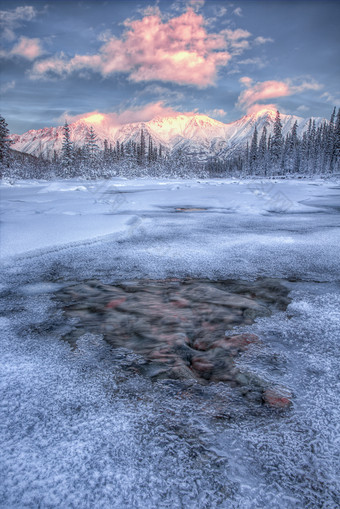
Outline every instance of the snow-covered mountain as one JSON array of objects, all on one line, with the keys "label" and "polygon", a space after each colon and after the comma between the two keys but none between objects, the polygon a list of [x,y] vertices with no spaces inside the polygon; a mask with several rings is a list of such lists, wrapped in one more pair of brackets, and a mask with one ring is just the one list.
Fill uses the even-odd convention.
[{"label": "snow-covered mountain", "polygon": [[[263,126],[267,127],[268,133],[272,133],[276,112],[269,109],[263,109],[256,113],[247,115],[236,121],[226,124],[200,114],[180,114],[168,117],[157,117],[147,122],[138,122],[126,124],[122,126],[113,125],[109,115],[101,114],[94,114],[76,121],[70,124],[70,138],[76,147],[81,147],[86,143],[91,125],[96,132],[98,145],[103,148],[105,139],[114,146],[117,141],[124,144],[130,141],[139,142],[141,130],[143,129],[147,140],[150,135],[155,145],[161,145],[169,152],[181,150],[185,153],[203,161],[210,155],[227,156],[232,155],[245,146],[251,139],[256,125],[260,136]],[[21,135],[12,134],[13,149],[38,156],[41,155],[48,159],[52,159],[55,151],[60,152],[62,146],[64,131],[62,126],[29,131]],[[299,135],[307,129],[309,120],[292,115],[281,114],[281,119],[284,135],[290,131],[295,121],[298,121],[298,131]],[[323,118],[315,118],[316,126],[323,122]]]}]

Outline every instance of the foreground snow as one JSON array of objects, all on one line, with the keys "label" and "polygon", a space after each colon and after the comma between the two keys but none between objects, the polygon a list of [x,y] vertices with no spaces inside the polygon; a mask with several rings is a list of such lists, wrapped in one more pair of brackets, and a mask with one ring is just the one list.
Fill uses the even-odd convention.
[{"label": "foreground snow", "polygon": [[[108,182],[25,182],[1,186],[1,239],[3,312],[1,316],[1,458],[0,507],[158,508],[162,507],[215,508],[294,508],[337,507],[339,501],[339,393],[340,333],[339,186],[336,182],[188,181],[117,180]],[[267,276],[284,278],[291,291],[292,302],[286,312],[260,319],[246,330],[259,335],[266,347],[243,357],[240,364],[274,383],[288,387],[294,394],[293,410],[278,416],[275,412],[252,412],[235,399],[232,390],[221,384],[209,386],[192,398],[175,381],[154,383],[138,375],[127,374],[126,367],[136,356],[127,350],[112,351],[99,336],[84,335],[75,351],[59,338],[68,327],[52,296],[63,282],[94,278],[109,282],[121,279],[191,275],[225,279],[234,277],[246,279]],[[230,405],[222,410],[208,404],[224,396],[230,400]],[[226,419],[216,418],[217,412],[229,415]]]}]

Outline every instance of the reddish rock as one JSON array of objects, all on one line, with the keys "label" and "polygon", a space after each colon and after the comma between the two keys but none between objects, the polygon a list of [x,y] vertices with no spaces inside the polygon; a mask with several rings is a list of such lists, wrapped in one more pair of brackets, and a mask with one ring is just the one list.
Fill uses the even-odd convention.
[{"label": "reddish rock", "polygon": [[260,341],[257,335],[251,334],[239,334],[241,335],[228,336],[215,341],[209,345],[209,349],[215,349],[219,348],[229,350],[245,351],[250,344]]},{"label": "reddish rock", "polygon": [[279,388],[267,388],[264,392],[262,397],[264,402],[270,406],[274,408],[283,409],[290,407],[292,403],[291,398],[293,397],[289,391]]},{"label": "reddish rock", "polygon": [[194,341],[193,346],[193,348],[197,350],[204,351],[205,351],[210,347],[211,343],[207,339],[203,338],[198,338]]},{"label": "reddish rock", "polygon": [[241,350],[245,350],[249,345],[253,343],[258,342],[259,339],[257,335],[253,334],[239,334],[241,335],[236,335],[224,338],[224,343],[226,348],[236,348]]},{"label": "reddish rock", "polygon": [[126,300],[125,296],[124,298],[116,299],[109,302],[106,306],[106,308],[113,309],[114,309],[126,301]]},{"label": "reddish rock", "polygon": [[191,305],[189,301],[185,299],[179,298],[177,298],[173,300],[172,299],[171,304],[174,306],[178,308],[181,308],[190,307]]},{"label": "reddish rock", "polygon": [[194,357],[192,360],[191,365],[194,370],[200,372],[211,372],[214,366],[213,363],[206,359],[198,357]]}]

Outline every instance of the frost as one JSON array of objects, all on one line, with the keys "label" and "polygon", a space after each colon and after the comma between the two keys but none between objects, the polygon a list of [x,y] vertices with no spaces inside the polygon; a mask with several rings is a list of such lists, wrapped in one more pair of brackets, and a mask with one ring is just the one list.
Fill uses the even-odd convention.
[{"label": "frost", "polygon": [[[57,183],[46,193],[38,192],[50,185],[44,182],[1,185],[2,219],[2,241],[0,373],[1,402],[0,407],[1,439],[0,506],[6,508],[173,508],[259,508],[297,509],[332,508],[340,506],[339,377],[340,353],[339,230],[338,211],[334,206],[337,190],[326,183],[280,182],[272,184],[294,204],[293,209],[278,214],[266,212],[268,201],[252,190],[273,193],[260,182],[256,182],[218,181],[213,183],[116,180],[99,186],[82,182]],[[293,300],[286,311],[259,318],[241,331],[258,335],[262,339],[239,360],[238,367],[266,379],[274,387],[286,387],[293,395],[293,407],[284,413],[246,402],[229,387],[220,383],[203,387],[191,381],[164,380],[153,383],[134,368],[144,360],[125,348],[113,349],[99,335],[82,333],[74,347],[61,339],[73,325],[66,320],[53,296],[60,286],[80,283],[84,278],[100,279],[103,283],[143,277],[155,278],[188,276],[197,277],[254,279],[259,276],[283,277]],[[189,206],[208,210],[176,212],[174,208]],[[65,216],[64,211],[76,212],[76,216]]]}]

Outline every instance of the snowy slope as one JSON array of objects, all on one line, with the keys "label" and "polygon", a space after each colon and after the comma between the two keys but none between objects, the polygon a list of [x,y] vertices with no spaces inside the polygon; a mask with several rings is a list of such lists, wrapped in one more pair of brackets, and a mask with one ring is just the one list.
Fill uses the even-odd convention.
[{"label": "snowy slope", "polygon": [[[212,155],[230,155],[246,145],[250,141],[256,125],[260,135],[265,124],[270,134],[272,130],[275,118],[275,111],[264,109],[259,112],[247,115],[238,120],[228,124],[224,124],[205,115],[195,114],[191,115],[181,114],[169,117],[157,117],[147,122],[139,122],[126,124],[118,127],[112,124],[109,115],[97,114],[78,120],[70,125],[70,137],[76,147],[82,147],[86,142],[90,127],[93,126],[98,138],[98,146],[103,147],[105,138],[114,146],[116,142],[123,143],[140,140],[140,131],[144,130],[147,139],[149,134],[156,145],[162,144],[169,152],[181,149],[186,153],[202,158]],[[13,149],[35,155],[42,155],[50,160],[55,152],[61,151],[63,136],[63,126],[29,131],[21,135],[13,135]],[[299,122],[299,135],[308,127],[308,120],[296,116],[281,114],[284,135],[290,131],[295,121]],[[320,118],[315,118],[317,126],[324,121]]]}]

